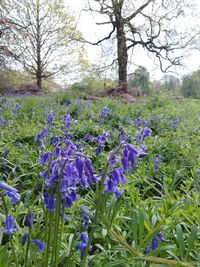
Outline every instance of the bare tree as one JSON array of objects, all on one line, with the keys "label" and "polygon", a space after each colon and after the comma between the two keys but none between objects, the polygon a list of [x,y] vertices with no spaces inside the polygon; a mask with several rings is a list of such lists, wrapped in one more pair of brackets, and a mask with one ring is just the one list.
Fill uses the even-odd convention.
[{"label": "bare tree", "polygon": [[22,27],[12,28],[12,40],[9,47],[10,51],[15,51],[15,59],[22,63],[25,70],[36,78],[36,84],[40,90],[42,87],[42,80],[50,77],[67,67],[66,59],[68,58],[70,61],[74,62],[72,54],[75,50],[73,47],[73,37],[78,38],[79,34],[76,30],[73,17],[67,12],[64,6],[64,1],[58,0],[19,0],[13,3],[11,15],[12,15],[12,22]]},{"label": "bare tree", "polygon": [[119,83],[126,92],[127,88],[127,68],[129,56],[129,52],[137,46],[140,46],[149,53],[155,56],[159,64],[162,71],[165,72],[172,66],[179,66],[183,57],[183,50],[190,49],[193,45],[198,34],[191,29],[186,32],[182,31],[180,25],[183,21],[185,14],[190,8],[186,1],[180,0],[142,0],[138,1],[124,0],[87,0],[88,6],[87,11],[91,11],[98,14],[101,14],[105,21],[97,22],[98,25],[107,25],[110,31],[104,38],[95,42],[86,42],[95,45],[97,45],[112,38],[116,38],[117,46],[118,77]]}]

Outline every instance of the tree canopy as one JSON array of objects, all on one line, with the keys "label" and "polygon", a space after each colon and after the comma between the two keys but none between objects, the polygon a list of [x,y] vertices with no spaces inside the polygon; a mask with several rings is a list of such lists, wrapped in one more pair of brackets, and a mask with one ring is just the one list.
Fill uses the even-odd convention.
[{"label": "tree canopy", "polygon": [[138,46],[142,47],[146,52],[154,56],[162,71],[165,72],[173,66],[179,66],[184,55],[184,53],[196,45],[196,40],[198,37],[198,31],[191,28],[190,30],[183,31],[179,25],[184,17],[186,19],[187,12],[191,9],[188,1],[176,0],[145,0],[136,1],[124,0],[90,0],[86,10],[94,12],[102,15],[102,21],[96,23],[99,25],[107,25],[110,30],[104,38],[95,42],[89,42],[94,45],[97,45],[107,40],[116,40],[116,58],[118,69],[118,76],[119,84],[125,84],[124,88],[126,91],[127,77],[127,67],[130,60],[130,56],[131,50],[135,49]]},{"label": "tree canopy", "polygon": [[42,80],[47,78],[61,71],[65,71],[66,74],[79,57],[81,52],[73,40],[80,37],[80,32],[77,31],[75,21],[73,17],[69,13],[64,6],[64,1],[48,0],[19,0],[13,2],[9,14],[1,19],[5,21],[10,21],[10,25],[17,25],[17,27],[9,27],[10,35],[10,41],[6,48],[15,58],[21,64],[25,70],[36,78],[38,88],[41,89],[42,85]]}]

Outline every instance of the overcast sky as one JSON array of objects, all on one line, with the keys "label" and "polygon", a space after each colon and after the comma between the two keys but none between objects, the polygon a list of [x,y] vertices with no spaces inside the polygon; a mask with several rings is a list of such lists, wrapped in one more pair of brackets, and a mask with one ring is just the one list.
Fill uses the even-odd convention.
[{"label": "overcast sky", "polygon": [[[98,40],[102,37],[105,36],[105,32],[109,34],[108,26],[97,26],[95,23],[99,20],[101,20],[101,17],[98,18],[96,14],[91,14],[90,12],[86,12],[82,11],[86,4],[86,0],[65,0],[66,4],[69,8],[71,12],[76,18],[78,27],[83,34],[85,38],[90,41],[94,42]],[[148,57],[141,48],[134,52],[134,61],[138,64],[131,66],[131,71],[137,67],[137,65],[145,66],[150,72],[151,79],[159,79],[164,75],[154,63],[153,59]],[[200,67],[200,51],[193,51],[189,57],[185,59],[184,64],[185,64],[184,68],[179,68],[175,70],[177,76],[181,76],[196,70]],[[99,62],[100,58],[100,48],[95,47],[91,45],[87,45],[88,56],[89,60],[93,63]],[[191,23],[199,21],[200,24],[200,11],[199,12],[199,16],[195,15],[185,22],[181,27],[187,27],[188,23]],[[200,0],[191,0],[192,3],[196,2],[199,6],[199,11],[200,9]]]}]

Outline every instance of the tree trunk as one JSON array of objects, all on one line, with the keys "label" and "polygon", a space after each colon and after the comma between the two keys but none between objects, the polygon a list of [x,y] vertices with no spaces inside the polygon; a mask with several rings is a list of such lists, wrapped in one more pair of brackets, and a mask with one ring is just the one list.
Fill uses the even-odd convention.
[{"label": "tree trunk", "polygon": [[117,28],[117,45],[118,63],[118,80],[120,88],[125,92],[127,92],[127,71],[128,55],[126,42],[126,38],[124,29],[124,25],[123,24],[118,27]]},{"label": "tree trunk", "polygon": [[120,90],[127,92],[127,71],[128,55],[126,41],[126,36],[124,28],[124,23],[123,19],[122,14],[123,1],[115,1],[113,0],[112,2],[115,19],[114,26],[116,27],[117,41],[117,45],[118,65],[118,81]]},{"label": "tree trunk", "polygon": [[39,90],[41,90],[42,86],[42,82],[41,73],[37,73],[36,76],[36,83]]},{"label": "tree trunk", "polygon": [[41,55],[41,38],[40,33],[41,35],[40,29],[40,3],[38,0],[37,4],[37,8],[36,23],[36,35],[37,51],[37,58],[36,65],[37,63],[36,78],[36,83],[39,90],[41,90],[42,86],[42,76]]}]

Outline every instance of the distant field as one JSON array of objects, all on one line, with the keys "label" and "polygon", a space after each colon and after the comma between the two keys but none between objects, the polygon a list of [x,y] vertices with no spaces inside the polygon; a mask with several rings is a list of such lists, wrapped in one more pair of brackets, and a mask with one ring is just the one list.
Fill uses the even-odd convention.
[{"label": "distant field", "polygon": [[[199,266],[200,258],[200,210],[199,206],[200,196],[200,100],[185,99],[175,100],[159,97],[152,97],[142,103],[126,104],[120,101],[107,98],[95,102],[58,95],[41,97],[0,98],[0,180],[19,190],[21,199],[15,203],[10,203],[11,196],[5,193],[6,189],[0,186],[0,196],[4,196],[0,208],[0,238],[0,266],[69,266],[103,266],[107,267],[134,266]],[[9,213],[13,216],[18,229],[7,233],[5,223]],[[34,217],[31,228],[27,218],[33,211]],[[38,244],[35,240],[41,240],[45,245],[40,252]],[[22,238],[25,233],[28,237],[22,247]]]}]

